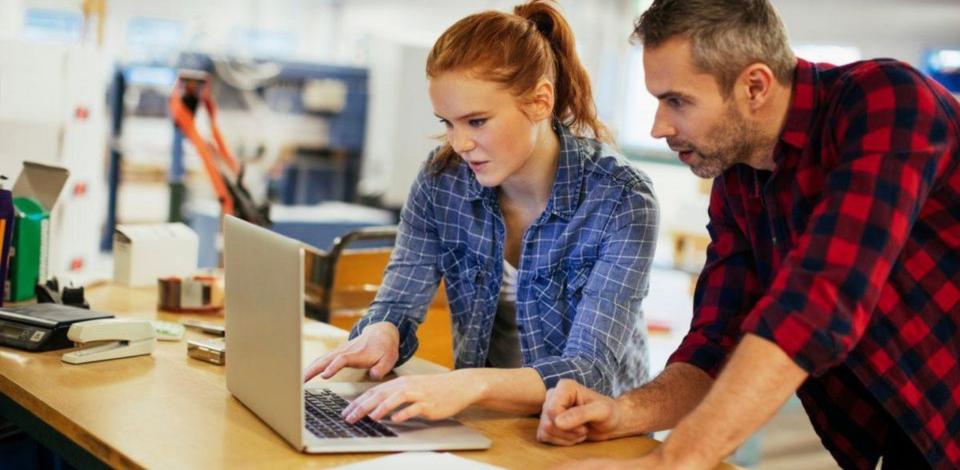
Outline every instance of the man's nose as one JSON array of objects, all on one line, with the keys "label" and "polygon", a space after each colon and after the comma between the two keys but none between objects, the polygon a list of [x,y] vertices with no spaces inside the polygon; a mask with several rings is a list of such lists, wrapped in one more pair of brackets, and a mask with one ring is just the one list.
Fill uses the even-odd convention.
[{"label": "man's nose", "polygon": [[651,136],[656,139],[671,137],[676,135],[676,130],[674,126],[664,115],[662,107],[658,106],[651,132]]}]

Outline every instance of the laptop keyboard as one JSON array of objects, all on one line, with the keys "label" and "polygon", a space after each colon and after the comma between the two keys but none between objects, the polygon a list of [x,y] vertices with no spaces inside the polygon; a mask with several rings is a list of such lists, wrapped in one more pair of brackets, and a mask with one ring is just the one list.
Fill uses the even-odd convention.
[{"label": "laptop keyboard", "polygon": [[328,389],[318,389],[305,392],[306,428],[319,438],[355,438],[378,437],[397,437],[396,433],[383,425],[367,417],[352,425],[346,422],[340,415],[341,411],[348,406],[348,402],[343,398]]}]

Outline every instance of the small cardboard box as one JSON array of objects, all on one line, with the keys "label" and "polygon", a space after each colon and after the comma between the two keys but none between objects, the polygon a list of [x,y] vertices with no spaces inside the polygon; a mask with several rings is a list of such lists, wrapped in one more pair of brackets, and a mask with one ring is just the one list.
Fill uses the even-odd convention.
[{"label": "small cardboard box", "polygon": [[191,275],[197,269],[199,244],[198,237],[194,231],[182,223],[165,224],[119,225],[115,228],[113,249],[114,257],[114,282],[125,286],[136,287],[155,286],[159,277]]}]

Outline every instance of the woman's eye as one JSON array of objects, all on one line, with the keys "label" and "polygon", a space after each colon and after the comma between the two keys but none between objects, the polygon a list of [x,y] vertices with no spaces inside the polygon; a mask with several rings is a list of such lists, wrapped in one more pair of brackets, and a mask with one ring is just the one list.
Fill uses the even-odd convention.
[{"label": "woman's eye", "polygon": [[484,118],[485,119],[472,119],[468,121],[468,124],[472,127],[480,127],[488,120]]},{"label": "woman's eye", "polygon": [[444,125],[445,128],[449,129],[452,127],[449,121],[448,121],[444,119],[440,119],[439,122]]}]

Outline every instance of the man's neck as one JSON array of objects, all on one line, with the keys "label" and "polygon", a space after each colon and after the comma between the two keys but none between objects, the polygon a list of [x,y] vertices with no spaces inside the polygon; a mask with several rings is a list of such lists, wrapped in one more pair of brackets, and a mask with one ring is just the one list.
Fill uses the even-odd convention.
[{"label": "man's neck", "polygon": [[792,82],[786,85],[775,84],[772,98],[769,109],[759,119],[762,142],[757,149],[757,153],[751,160],[750,165],[756,169],[773,171],[776,167],[774,156],[774,150],[783,132],[792,99]]}]

